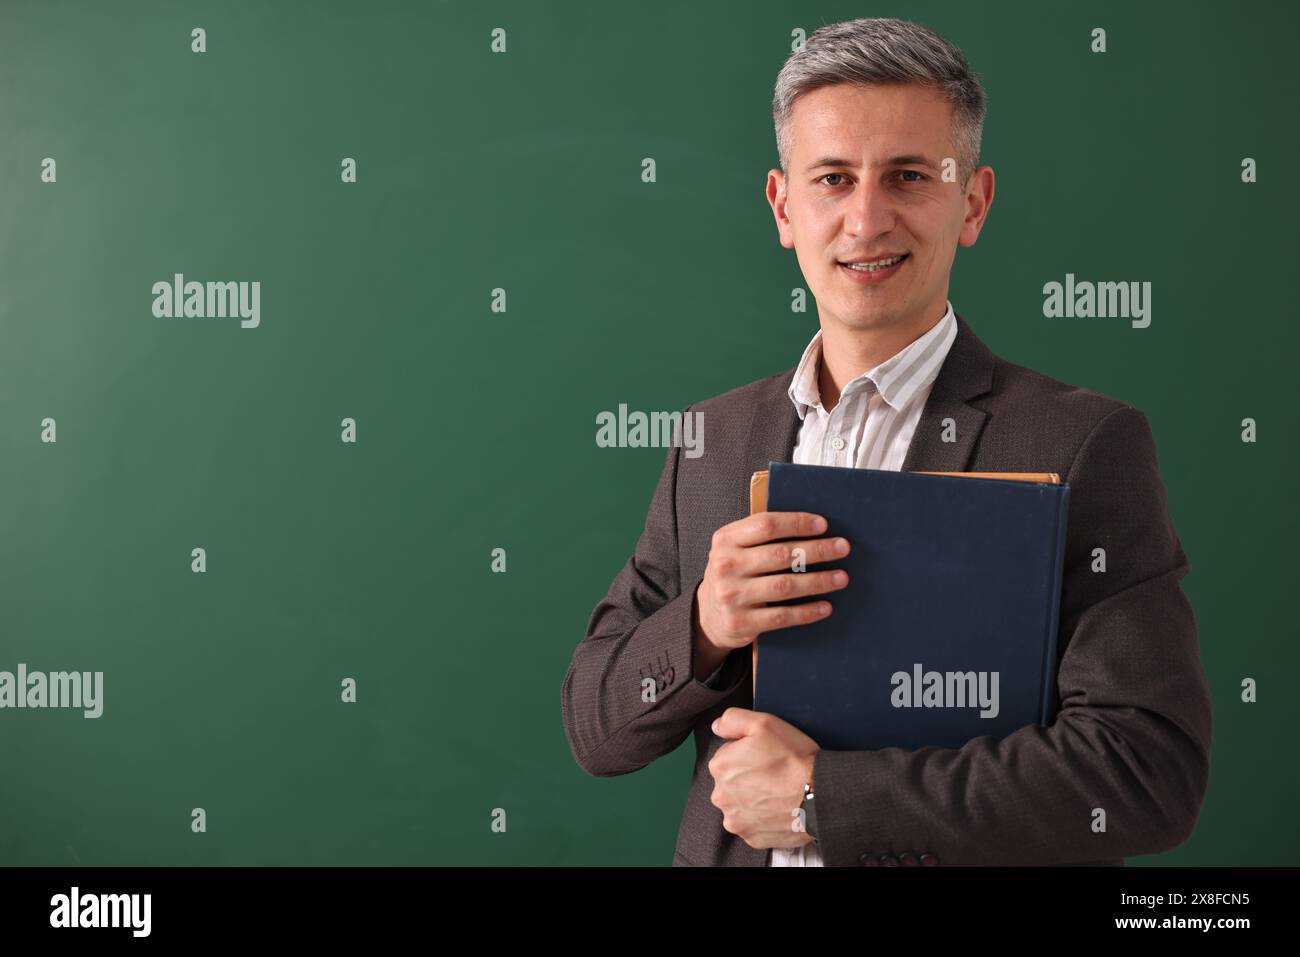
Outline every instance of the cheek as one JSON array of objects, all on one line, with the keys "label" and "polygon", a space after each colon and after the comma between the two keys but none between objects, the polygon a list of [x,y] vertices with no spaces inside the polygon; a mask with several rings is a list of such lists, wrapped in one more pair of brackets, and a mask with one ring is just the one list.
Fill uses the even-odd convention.
[{"label": "cheek", "polygon": [[801,236],[795,248],[797,259],[802,273],[815,275],[827,271],[825,247],[810,241],[807,236]]}]

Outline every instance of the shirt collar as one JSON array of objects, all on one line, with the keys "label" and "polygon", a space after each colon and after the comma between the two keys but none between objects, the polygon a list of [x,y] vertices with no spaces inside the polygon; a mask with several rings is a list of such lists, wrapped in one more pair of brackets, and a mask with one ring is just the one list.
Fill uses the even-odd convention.
[{"label": "shirt collar", "polygon": [[[952,303],[947,301],[945,314],[928,332],[883,362],[847,383],[841,391],[841,397],[867,387],[869,383],[877,389],[886,403],[896,411],[901,411],[920,390],[931,385],[956,334],[956,321]],[[802,421],[809,409],[821,406],[818,375],[821,360],[822,332],[820,328],[805,349],[795,372],[788,393]],[[927,353],[937,356],[938,362],[926,361]]]}]

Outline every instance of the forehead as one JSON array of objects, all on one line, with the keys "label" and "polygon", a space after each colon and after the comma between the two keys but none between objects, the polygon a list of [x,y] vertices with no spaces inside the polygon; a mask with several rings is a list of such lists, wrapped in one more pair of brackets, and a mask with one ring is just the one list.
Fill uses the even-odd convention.
[{"label": "forehead", "polygon": [[946,150],[951,138],[951,107],[936,89],[917,84],[896,84],[881,86],[839,84],[814,90],[797,97],[791,111],[790,123],[792,156],[818,152],[855,152],[889,150]]}]

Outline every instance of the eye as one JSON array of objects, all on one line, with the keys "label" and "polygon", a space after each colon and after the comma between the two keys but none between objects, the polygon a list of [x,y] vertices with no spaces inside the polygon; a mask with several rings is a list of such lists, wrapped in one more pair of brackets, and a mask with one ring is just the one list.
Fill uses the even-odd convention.
[{"label": "eye", "polygon": [[[912,183],[918,183],[929,179],[926,175],[916,170],[900,170],[897,175],[904,176],[912,176],[917,178],[903,180],[903,182]],[[836,173],[822,175],[817,181],[831,187],[836,187],[844,184],[841,182],[825,182],[830,177],[835,177],[844,178],[844,174]]]}]

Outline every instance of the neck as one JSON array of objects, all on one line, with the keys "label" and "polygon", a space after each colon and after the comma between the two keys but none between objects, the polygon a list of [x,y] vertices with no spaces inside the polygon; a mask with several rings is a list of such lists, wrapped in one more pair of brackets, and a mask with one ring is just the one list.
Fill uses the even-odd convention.
[{"label": "neck", "polygon": [[881,329],[852,329],[837,321],[822,321],[821,360],[819,364],[818,383],[822,405],[828,412],[833,410],[845,385],[887,360],[930,331],[946,315],[947,307],[946,301],[938,315],[930,319],[904,324],[898,324]]}]

